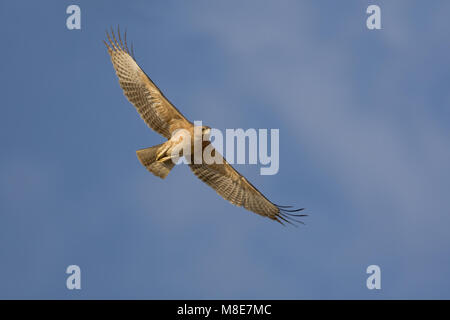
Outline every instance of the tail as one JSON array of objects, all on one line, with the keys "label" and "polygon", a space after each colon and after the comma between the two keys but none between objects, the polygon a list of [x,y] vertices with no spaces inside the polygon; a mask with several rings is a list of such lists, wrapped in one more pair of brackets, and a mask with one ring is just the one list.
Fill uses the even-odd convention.
[{"label": "tail", "polygon": [[175,165],[171,159],[164,162],[156,162],[156,158],[159,148],[165,144],[161,144],[152,147],[139,150],[136,151],[137,156],[142,165],[146,167],[150,172],[159,177],[163,179],[168,175],[170,171]]}]

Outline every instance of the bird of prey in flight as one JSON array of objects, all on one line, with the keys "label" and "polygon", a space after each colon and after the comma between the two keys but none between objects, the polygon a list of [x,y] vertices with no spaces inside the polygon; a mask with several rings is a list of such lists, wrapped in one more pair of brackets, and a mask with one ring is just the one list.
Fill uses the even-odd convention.
[{"label": "bird of prey in flight", "polygon": [[[163,94],[139,66],[134,58],[133,49],[129,50],[126,39],[126,31],[123,42],[119,30],[117,39],[112,29],[111,37],[107,31],[108,42],[104,41],[125,96],[135,107],[142,118],[150,128],[163,136],[167,141],[159,145],[137,151],[137,156],[141,163],[153,174],[163,179],[167,176],[175,164],[171,156],[173,149],[177,144],[182,143],[183,137],[171,135],[178,130],[183,129],[190,133],[191,145],[195,145],[193,140],[198,138],[199,131],[202,150],[210,144],[209,138],[210,128],[205,125],[195,129],[194,124],[185,118],[181,113]],[[304,222],[294,219],[306,215],[293,213],[304,209],[288,209],[292,206],[280,206],[271,202],[243,176],[234,169],[211,145],[212,153],[221,160],[208,164],[204,161],[199,164],[195,162],[189,162],[190,168],[196,176],[215,190],[218,194],[231,203],[281,223]],[[192,154],[185,154],[183,156],[188,157]]]}]

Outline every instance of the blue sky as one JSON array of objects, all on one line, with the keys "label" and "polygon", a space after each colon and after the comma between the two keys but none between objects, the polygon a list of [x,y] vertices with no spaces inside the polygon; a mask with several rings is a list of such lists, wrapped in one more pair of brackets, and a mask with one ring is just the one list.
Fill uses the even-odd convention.
[{"label": "blue sky", "polygon": [[[114,1],[1,1],[0,12],[2,113],[0,127],[0,298],[87,298],[190,299],[220,298],[309,299],[450,298],[450,147],[450,92],[449,1],[398,1],[195,1]],[[149,129],[123,95],[104,46],[105,28],[119,24],[128,30],[128,38],[133,41],[138,62],[186,117],[216,128],[280,128],[280,172],[274,176],[259,176],[259,166],[236,166],[273,202],[307,207],[307,225],[296,229],[283,226],[227,203],[194,176],[187,167],[176,167],[164,181],[148,173],[136,159],[135,150],[161,143],[164,139]],[[67,291],[65,268],[72,263],[81,266],[82,291]],[[367,290],[365,269],[373,263],[382,267],[382,290]],[[366,28],[366,8],[370,3],[381,6],[382,30],[370,31]],[[66,7],[78,3],[82,12],[82,30],[69,31],[66,27]]]}]

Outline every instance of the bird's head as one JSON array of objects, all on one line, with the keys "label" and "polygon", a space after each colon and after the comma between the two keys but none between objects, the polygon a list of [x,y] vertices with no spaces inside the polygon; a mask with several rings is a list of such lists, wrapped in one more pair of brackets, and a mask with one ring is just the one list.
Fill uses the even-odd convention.
[{"label": "bird's head", "polygon": [[211,128],[208,126],[202,126],[202,136],[204,136],[208,139],[209,139],[211,131]]}]

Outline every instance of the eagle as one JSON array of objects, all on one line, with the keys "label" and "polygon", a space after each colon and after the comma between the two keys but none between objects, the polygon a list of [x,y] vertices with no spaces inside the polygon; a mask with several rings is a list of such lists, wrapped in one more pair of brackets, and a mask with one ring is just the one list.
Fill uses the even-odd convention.
[{"label": "eagle", "polygon": [[[141,117],[149,127],[167,139],[164,143],[136,151],[139,161],[154,175],[163,179],[167,176],[176,163],[172,158],[174,148],[185,142],[186,136],[174,134],[181,129],[188,133],[193,142],[200,137],[202,150],[209,146],[216,160],[220,159],[209,164],[205,161],[188,161],[190,168],[197,177],[211,187],[226,200],[233,204],[283,224],[296,222],[304,224],[298,217],[305,217],[307,214],[293,214],[296,212],[301,211],[305,208],[294,209],[290,206],[276,205],[269,200],[242,175],[231,166],[218,151],[213,148],[209,139],[210,127],[204,126],[200,128],[185,118],[182,114],[164,95],[161,91],[139,66],[136,61],[132,45],[128,49],[126,31],[122,40],[120,30],[118,27],[118,38],[111,28],[111,35],[106,31],[107,41],[103,41],[106,46],[121,87],[128,100],[134,105]],[[182,155],[191,160],[193,153],[188,153]]]}]

